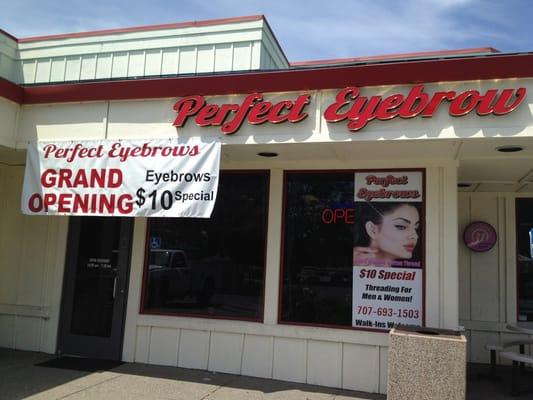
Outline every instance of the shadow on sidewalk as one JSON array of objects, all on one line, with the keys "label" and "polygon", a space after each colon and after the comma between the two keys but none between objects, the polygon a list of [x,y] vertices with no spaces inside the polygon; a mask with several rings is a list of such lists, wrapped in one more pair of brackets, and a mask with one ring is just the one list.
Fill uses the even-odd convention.
[{"label": "shadow on sidewalk", "polygon": [[[520,399],[528,400],[533,399],[533,391],[529,390],[525,391],[518,396],[514,397],[511,394],[511,386],[512,366],[497,366],[493,374],[491,374],[490,366],[486,364],[476,364],[470,363],[467,368],[467,391],[466,400],[503,400]],[[533,389],[533,369],[527,367],[524,372],[520,374],[520,386],[524,389]]]},{"label": "shadow on sidewalk", "polygon": [[386,396],[318,386],[220,373],[171,367],[126,363],[109,371],[87,372],[38,366],[34,365],[54,358],[54,356],[38,353],[0,349],[0,400],[28,398],[35,399],[105,399],[125,398],[130,399],[185,399],[189,400],[212,399],[279,399],[384,400]]},{"label": "shadow on sidewalk", "polygon": [[[15,399],[96,399],[100,400],[122,398],[135,400],[146,399],[160,400],[165,399],[207,400],[220,399],[288,399],[344,400],[385,400],[386,396],[325,387],[235,375],[172,367],[127,363],[107,371],[87,372],[65,369],[41,367],[34,365],[56,357],[41,353],[0,349],[0,400]],[[511,397],[511,367],[499,366],[496,370],[497,381],[489,378],[490,366],[482,364],[468,364],[466,400],[492,400],[533,399],[533,392],[525,393],[517,397]],[[521,380],[523,385],[533,382],[532,368],[521,375]]]}]

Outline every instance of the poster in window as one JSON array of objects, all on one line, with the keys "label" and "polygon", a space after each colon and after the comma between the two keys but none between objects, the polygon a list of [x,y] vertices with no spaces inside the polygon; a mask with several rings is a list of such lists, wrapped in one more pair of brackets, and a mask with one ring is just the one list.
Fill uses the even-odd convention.
[{"label": "poster in window", "polygon": [[423,248],[424,244],[423,231],[423,212],[424,200],[422,171],[382,171],[378,172],[355,172],[355,186],[353,268],[352,323],[353,327],[381,330],[391,329],[396,324],[423,325],[423,275],[424,271]]}]

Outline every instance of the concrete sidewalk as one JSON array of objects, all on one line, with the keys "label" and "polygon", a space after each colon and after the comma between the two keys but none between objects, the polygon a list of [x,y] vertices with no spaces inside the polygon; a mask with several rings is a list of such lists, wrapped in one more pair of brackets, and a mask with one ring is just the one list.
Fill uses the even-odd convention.
[{"label": "concrete sidewalk", "polygon": [[[41,353],[18,351],[0,348],[0,400],[25,399],[70,399],[91,399],[172,400],[272,399],[349,400],[367,400],[376,399],[385,400],[386,396],[316,386],[202,371],[140,364],[124,364],[112,370],[92,373],[63,369],[34,366],[38,363],[55,358],[55,356]],[[493,381],[486,378],[489,372],[489,365],[471,364],[468,369],[467,400],[488,400],[533,399],[533,391],[514,398],[510,394],[510,367],[498,367],[497,374],[502,380]],[[521,377],[524,384],[533,383],[533,374],[529,373]]]},{"label": "concrete sidewalk", "polygon": [[176,368],[137,364],[125,364],[109,371],[91,373],[63,369],[34,366],[37,364],[55,357],[47,354],[0,349],[0,400],[15,399],[66,399],[70,400],[81,399],[105,400],[110,399],[147,399],[151,400],[170,399],[176,400],[269,399],[283,399],[342,400],[385,399],[385,396],[368,394],[309,385],[246,377],[234,375]]}]

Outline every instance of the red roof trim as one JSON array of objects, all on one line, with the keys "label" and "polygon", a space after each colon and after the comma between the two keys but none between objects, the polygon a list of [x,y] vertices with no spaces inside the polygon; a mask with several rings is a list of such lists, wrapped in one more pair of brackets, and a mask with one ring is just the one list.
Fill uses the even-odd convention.
[{"label": "red roof trim", "polygon": [[357,62],[380,61],[399,59],[404,59],[420,57],[435,57],[461,55],[470,55],[484,53],[500,53],[500,50],[490,47],[481,47],[479,48],[472,48],[452,50],[434,51],[403,53],[375,56],[370,56],[356,57],[337,59],[330,59],[306,61],[292,62],[289,64],[293,67],[325,65],[330,64],[353,63]]},{"label": "red roof trim", "polygon": [[182,28],[193,27],[199,27],[234,23],[254,21],[264,19],[264,15],[254,15],[252,16],[236,17],[232,18],[216,19],[165,24],[131,27],[130,28],[112,29],[73,33],[52,35],[29,37],[25,38],[15,39],[20,43],[25,43],[37,41],[53,40],[75,38],[98,36],[110,34],[128,33],[135,32]]},{"label": "red roof trim", "polygon": [[24,99],[24,88],[1,77],[0,78],[0,97],[3,97],[18,104],[22,104]]},{"label": "red roof trim", "polygon": [[409,84],[433,82],[480,80],[533,77],[533,53],[514,55],[500,55],[470,58],[430,60],[324,68],[235,74],[114,81],[32,86],[24,87],[24,104],[30,104],[137,99],[174,98],[195,94],[206,95],[217,95],[259,92],[275,92],[313,90],[340,88],[348,86],[367,86]]}]

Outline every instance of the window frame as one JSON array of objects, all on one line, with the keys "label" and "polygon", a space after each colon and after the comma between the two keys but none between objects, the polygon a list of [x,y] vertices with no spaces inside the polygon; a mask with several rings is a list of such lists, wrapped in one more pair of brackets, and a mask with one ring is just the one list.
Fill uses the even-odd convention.
[{"label": "window frame", "polygon": [[145,298],[146,296],[150,250],[149,246],[150,230],[150,221],[158,218],[147,218],[144,248],[144,254],[143,269],[141,289],[141,299],[139,307],[139,315],[146,315],[164,316],[175,317],[196,318],[215,320],[226,320],[264,323],[264,317],[266,280],[268,231],[268,220],[270,205],[270,192],[271,174],[269,169],[254,169],[250,170],[231,169],[229,170],[220,170],[220,176],[224,175],[253,174],[266,176],[266,198],[264,218],[264,236],[263,279],[262,292],[259,303],[259,313],[258,317],[252,318],[202,314],[200,313],[193,313],[152,311],[146,308]]},{"label": "window frame", "polygon": [[514,275],[515,273],[514,288],[515,314],[514,323],[522,326],[529,327],[533,326],[533,321],[520,321],[520,279],[518,258],[519,252],[519,232],[518,209],[518,203],[522,201],[529,201],[533,203],[533,197],[518,195],[514,199],[514,234],[515,236],[513,252],[514,250]]},{"label": "window frame", "polygon": [[386,172],[404,171],[407,172],[421,172],[422,176],[422,182],[423,200],[421,203],[421,217],[424,223],[420,225],[420,233],[424,240],[421,252],[421,259],[423,263],[422,298],[422,326],[426,327],[426,309],[427,261],[426,254],[427,238],[426,234],[427,212],[426,208],[427,190],[426,178],[427,174],[426,168],[379,168],[373,169],[365,168],[359,169],[355,168],[351,169],[317,169],[295,170],[283,170],[283,177],[282,200],[281,219],[280,273],[278,283],[278,299],[277,322],[279,325],[311,327],[316,328],[339,329],[354,331],[362,331],[386,334],[390,331],[364,327],[357,327],[342,325],[286,321],[282,319],[283,303],[283,282],[285,267],[286,216],[287,200],[288,178],[290,174],[324,174],[353,173],[355,178],[355,173]]}]

